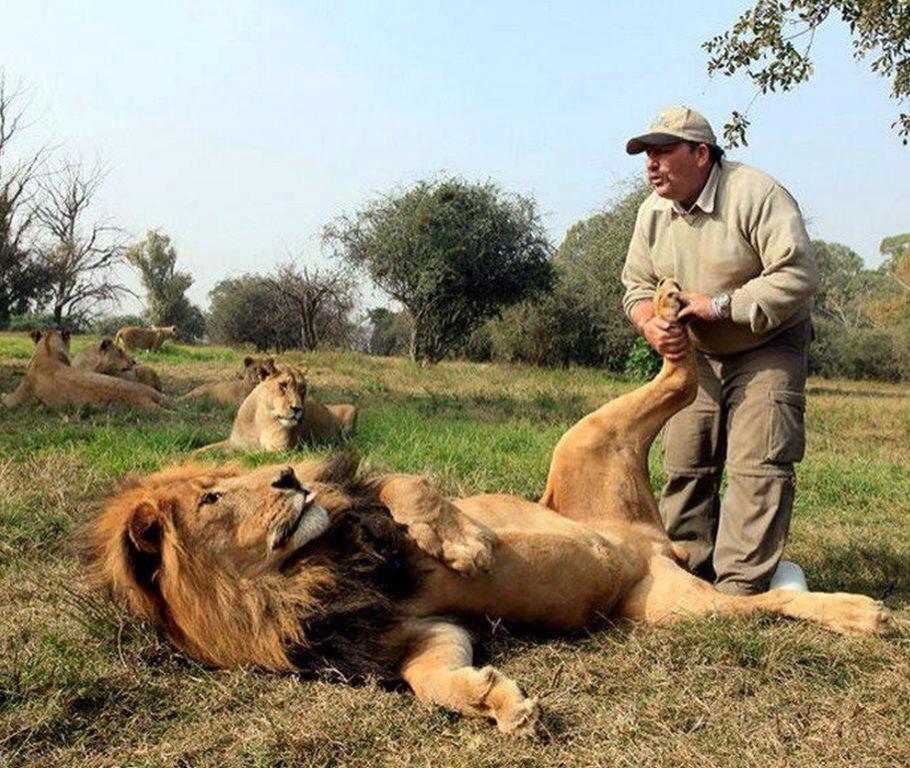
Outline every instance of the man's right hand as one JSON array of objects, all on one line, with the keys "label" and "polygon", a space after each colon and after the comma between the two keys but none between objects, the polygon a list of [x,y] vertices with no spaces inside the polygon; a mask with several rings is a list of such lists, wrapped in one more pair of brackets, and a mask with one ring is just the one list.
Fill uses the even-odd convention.
[{"label": "man's right hand", "polygon": [[676,323],[671,323],[655,315],[645,322],[641,327],[641,333],[657,352],[666,358],[674,362],[683,359],[689,354],[690,346],[688,335],[684,327]]}]

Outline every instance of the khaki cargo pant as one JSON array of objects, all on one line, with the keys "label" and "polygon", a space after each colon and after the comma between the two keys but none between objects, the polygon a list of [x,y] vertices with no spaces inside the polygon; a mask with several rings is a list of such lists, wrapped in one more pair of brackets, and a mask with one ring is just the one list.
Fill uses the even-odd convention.
[{"label": "khaki cargo pant", "polygon": [[[794,463],[802,460],[805,448],[804,395],[811,327],[808,321],[780,334],[758,348],[732,356],[714,357],[696,351],[699,387],[695,402],[669,420],[662,436],[663,463],[667,477],[658,506],[670,537],[688,549],[692,572],[715,582],[718,589],[729,594],[753,594],[765,591],[781,556],[786,541],[794,499]],[[720,500],[721,476],[726,468],[727,488]]]}]

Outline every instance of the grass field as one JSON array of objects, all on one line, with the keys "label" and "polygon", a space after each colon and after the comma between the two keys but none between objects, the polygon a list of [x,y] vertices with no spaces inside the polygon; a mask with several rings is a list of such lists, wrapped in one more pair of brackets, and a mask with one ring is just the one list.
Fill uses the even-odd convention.
[{"label": "grass field", "polygon": [[[190,449],[226,436],[233,414],[221,407],[179,404],[175,412],[152,415],[121,410],[56,413],[38,407],[0,413],[0,766],[454,766],[897,766],[910,764],[910,632],[887,638],[844,638],[808,625],[767,619],[702,621],[667,630],[616,625],[569,638],[534,639],[491,624],[478,645],[482,661],[496,664],[544,702],[546,734],[539,741],[506,741],[489,724],[426,708],[409,695],[371,685],[352,688],[243,670],[226,672],[203,669],[169,648],[155,634],[86,592],[73,536],[117,478],[129,470],[147,471],[184,459]],[[450,494],[503,491],[535,499],[544,487],[550,449],[576,418],[631,386],[594,370],[550,370],[456,362],[425,369],[402,360],[325,352],[309,356],[311,391],[326,402],[356,402],[362,410],[354,448],[378,467],[426,474]],[[910,387],[810,380],[807,459],[799,468],[797,505],[787,556],[803,564],[813,588],[880,595],[893,583],[887,602],[904,619],[910,591]],[[169,394],[239,371],[242,354],[226,349],[171,346],[146,360],[160,372]],[[11,391],[24,370],[33,345],[24,335],[0,334],[0,391]],[[651,472],[659,485],[659,456],[654,451]],[[252,456],[247,462],[275,461],[275,457]],[[74,352],[89,340],[76,338]]]}]

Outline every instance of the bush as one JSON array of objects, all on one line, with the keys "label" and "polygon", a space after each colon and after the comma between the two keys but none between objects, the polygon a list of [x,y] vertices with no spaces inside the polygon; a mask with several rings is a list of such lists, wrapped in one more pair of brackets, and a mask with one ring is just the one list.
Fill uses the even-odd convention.
[{"label": "bush", "polygon": [[113,336],[121,328],[126,326],[141,327],[146,327],[148,324],[144,319],[137,315],[128,314],[126,315],[115,315],[101,318],[94,322],[90,328],[91,332],[103,336]]},{"label": "bush", "polygon": [[644,337],[638,336],[633,343],[626,359],[624,371],[633,381],[647,381],[653,379],[661,369],[662,359]]},{"label": "bush", "polygon": [[53,315],[49,313],[44,313],[30,312],[24,314],[11,316],[6,330],[13,332],[27,332],[33,329],[43,329],[55,325]]},{"label": "bush", "polygon": [[810,373],[829,378],[870,379],[897,381],[910,379],[910,341],[904,332],[868,328],[856,329],[845,328],[838,323],[815,319],[816,338],[810,350]]}]

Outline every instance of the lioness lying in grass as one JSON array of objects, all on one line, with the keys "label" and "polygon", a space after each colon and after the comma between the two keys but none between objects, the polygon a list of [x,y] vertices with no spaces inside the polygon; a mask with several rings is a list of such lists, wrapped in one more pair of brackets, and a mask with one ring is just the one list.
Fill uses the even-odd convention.
[{"label": "lioness lying in grass", "polygon": [[[539,504],[509,495],[483,495],[448,501],[417,476],[365,476],[349,463],[309,461],[290,467],[265,467],[247,473],[236,467],[181,467],[137,480],[110,498],[91,529],[94,577],[134,613],[154,623],[175,645],[202,662],[218,666],[255,665],[266,669],[404,679],[421,699],[464,713],[493,719],[501,731],[512,734],[532,733],[539,717],[539,704],[496,668],[472,666],[472,643],[458,617],[487,616],[551,631],[577,630],[606,615],[654,624],[668,624],[702,616],[763,611],[816,622],[843,633],[882,633],[890,619],[882,604],[862,595],[775,591],[748,597],[724,595],[685,570],[661,524],[648,480],[647,449],[666,419],[694,398],[696,382],[691,354],[682,364],[666,362],[655,380],[587,415],[566,433],[555,449],[545,495]],[[676,318],[679,287],[663,284],[656,299],[661,317]]]},{"label": "lioness lying in grass", "polygon": [[156,390],[143,384],[93,372],[76,370],[71,364],[69,354],[69,331],[57,329],[48,329],[43,331],[35,330],[29,333],[36,345],[34,355],[30,361],[24,377],[15,391],[2,397],[4,406],[13,407],[37,400],[50,407],[112,404],[117,403],[137,406],[144,409],[155,409],[168,404],[168,398]]},{"label": "lioness lying in grass", "polygon": [[139,364],[109,338],[103,338],[98,344],[88,347],[75,355],[71,362],[72,366],[78,370],[86,371],[113,376],[129,381],[137,381],[159,391],[163,391],[160,378],[156,372],[149,366]]},{"label": "lioness lying in grass", "polygon": [[319,443],[340,439],[351,434],[356,423],[357,409],[352,405],[324,405],[308,393],[307,366],[272,363],[272,370],[246,397],[236,413],[229,439],[202,447],[198,452],[206,452],[213,449],[274,452],[294,449],[303,443]]}]

